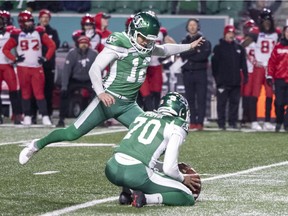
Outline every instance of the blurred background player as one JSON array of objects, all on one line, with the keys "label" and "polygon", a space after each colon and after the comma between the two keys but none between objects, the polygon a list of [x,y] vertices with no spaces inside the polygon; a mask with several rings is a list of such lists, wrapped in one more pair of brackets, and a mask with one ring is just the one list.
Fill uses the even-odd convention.
[{"label": "blurred background player", "polygon": [[[55,70],[55,59],[56,57],[55,52],[49,61],[48,59],[45,63],[44,61],[43,66],[45,77],[45,82],[44,93],[47,104],[48,117],[49,116],[51,120],[51,118],[53,110],[52,103],[53,91],[55,86],[54,82]],[[60,45],[60,41],[57,30],[51,27],[50,25],[50,21],[52,17],[50,11],[46,9],[43,9],[39,11],[38,18],[38,26],[42,26],[45,27],[45,32],[48,34],[49,38],[53,40],[56,46],[56,49],[58,49]],[[32,123],[37,123],[37,105],[34,97],[32,100]],[[47,46],[42,46],[42,56],[45,56],[48,50]]]},{"label": "blurred background player", "polygon": [[105,46],[101,43],[101,39],[102,37],[100,31],[95,28],[95,21],[93,16],[89,14],[85,14],[81,19],[81,23],[80,21],[81,26],[81,30],[78,30],[74,31],[72,37],[76,45],[77,43],[77,39],[82,35],[84,35],[90,39],[90,46],[91,48],[96,50],[99,52],[101,52],[104,47]]},{"label": "blurred background player", "polygon": [[[286,25],[283,29],[283,34],[281,39],[279,43],[277,43],[272,52],[268,64],[268,75],[266,81],[268,85],[272,86],[274,80],[275,92],[275,105],[276,119],[276,123],[275,132],[279,132],[283,123],[284,123],[284,127],[285,131],[288,131],[288,26]],[[284,109],[286,105],[286,110]]]},{"label": "blurred background player", "polygon": [[[56,127],[64,127],[65,125],[64,119],[67,117],[69,107],[69,99],[71,99],[72,94],[75,90],[79,90],[84,89],[88,91],[90,96],[90,102],[95,95],[90,78],[88,72],[97,55],[97,51],[91,48],[90,47],[90,41],[88,37],[82,35],[77,39],[77,43],[75,48],[70,50],[66,58],[61,81],[62,82],[61,87],[60,115],[59,121]],[[83,106],[82,109],[87,108]],[[88,100],[87,103],[88,106]]]},{"label": "blurred background player", "polygon": [[95,20],[95,24],[96,30],[98,30],[101,34],[101,42],[104,46],[108,37],[112,32],[109,30],[108,29],[109,24],[109,20],[111,17],[112,16],[108,14],[103,12],[100,12],[96,14],[94,18]]},{"label": "blurred background player", "polygon": [[269,86],[266,81],[267,69],[268,61],[270,57],[272,51],[274,47],[278,40],[278,35],[275,29],[273,16],[269,9],[264,8],[261,12],[259,17],[260,23],[259,29],[260,33],[256,36],[255,55],[255,59],[252,78],[253,82],[252,95],[250,103],[251,103],[251,113],[252,120],[251,129],[259,130],[261,127],[257,120],[257,103],[260,92],[263,84],[265,88],[266,99],[265,104],[265,118],[263,126],[263,130],[275,130],[275,126],[270,123],[271,119],[272,99],[273,95],[273,91],[272,86]]},{"label": "blurred background player", "polygon": [[[180,54],[183,62],[187,61],[182,67],[183,80],[185,88],[185,95],[188,101],[190,109],[190,129],[203,130],[203,125],[206,112],[207,89],[208,81],[207,75],[208,63],[208,59],[211,53],[211,44],[209,40],[205,39],[205,41],[202,46],[195,49]],[[187,19],[186,28],[187,34],[185,38],[180,42],[183,44],[188,44],[197,38],[203,36],[200,30],[200,24],[198,19],[194,18]]]},{"label": "blurred background player", "polygon": [[[8,58],[17,64],[17,74],[19,79],[22,97],[22,106],[24,115],[23,124],[26,125],[31,125],[32,122],[31,117],[31,98],[33,94],[35,96],[39,111],[42,116],[42,124],[45,125],[53,125],[52,124],[48,115],[46,99],[44,93],[45,77],[42,65],[53,56],[56,46],[52,39],[45,33],[45,29],[41,26],[35,27],[34,19],[30,11],[21,11],[18,16],[18,23],[21,29],[14,29],[11,33],[10,37],[6,44],[4,45],[3,52],[6,56]],[[42,57],[42,46],[45,45],[48,49],[46,55]],[[17,55],[15,56],[10,52],[15,47]]]},{"label": "blurred background player", "polygon": [[[243,83],[242,86],[241,92],[242,96],[242,103],[243,113],[242,118],[241,127],[245,127],[246,122],[247,123],[251,123],[251,109],[250,104],[252,93],[253,80],[252,79],[253,69],[253,65],[255,61],[255,44],[256,38],[252,37],[259,32],[259,28],[255,24],[254,20],[250,19],[245,22],[243,26],[243,36],[239,41],[241,45],[245,48],[246,52],[246,56],[248,75],[248,82],[244,85]],[[260,130],[261,130],[261,126],[260,128],[255,128],[253,129]]]},{"label": "blurred background player", "polygon": [[[12,26],[12,25],[10,13],[7,11],[0,11],[0,91],[1,93],[2,82],[4,81],[7,83],[9,91],[9,97],[11,102],[14,124],[21,124],[21,118],[22,120],[21,111],[22,113],[21,104],[21,99],[20,94],[18,90],[18,83],[17,79],[16,74],[13,67],[13,61],[7,58],[2,51],[3,49],[4,44],[7,42],[10,37],[12,30],[16,27]],[[2,115],[2,102],[0,97],[0,124],[4,123],[3,122]]]}]

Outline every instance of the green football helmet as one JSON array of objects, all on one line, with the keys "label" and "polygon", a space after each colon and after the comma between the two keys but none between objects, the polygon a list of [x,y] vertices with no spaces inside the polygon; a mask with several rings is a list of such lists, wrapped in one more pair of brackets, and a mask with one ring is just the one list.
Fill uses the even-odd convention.
[{"label": "green football helmet", "polygon": [[161,99],[159,107],[157,111],[164,114],[168,114],[179,117],[187,121],[187,123],[190,117],[190,112],[188,102],[185,97],[180,94],[176,92],[170,92],[161,98]]},{"label": "green football helmet", "polygon": [[[139,53],[144,54],[150,52],[154,47],[156,39],[157,39],[160,27],[160,24],[154,12],[150,11],[145,11],[147,12],[140,12],[136,14],[135,15],[129,25],[127,34],[128,34],[130,41],[132,45]],[[137,37],[140,36],[146,39],[147,41],[147,45],[145,45],[145,47],[141,45],[137,42]]]}]

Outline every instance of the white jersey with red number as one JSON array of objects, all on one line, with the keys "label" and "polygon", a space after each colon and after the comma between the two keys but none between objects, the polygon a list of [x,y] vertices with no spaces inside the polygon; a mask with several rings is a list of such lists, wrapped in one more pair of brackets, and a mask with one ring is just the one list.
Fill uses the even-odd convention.
[{"label": "white jersey with red number", "polygon": [[247,65],[248,73],[252,73],[253,71],[253,66],[255,59],[255,48],[256,44],[257,43],[254,42],[250,43],[246,48],[245,46],[247,61]]},{"label": "white jersey with red number", "polygon": [[268,61],[270,57],[272,51],[278,40],[278,35],[276,32],[269,34],[261,32],[258,35],[258,36],[255,48],[255,59],[259,65],[261,65],[265,67],[268,65]]},{"label": "white jersey with red number", "polygon": [[3,50],[4,45],[8,40],[10,37],[11,32],[13,28],[16,28],[13,26],[7,26],[11,28],[7,28],[6,26],[6,30],[4,34],[0,34],[0,64],[11,64],[12,62],[13,61],[9,59],[4,55]]},{"label": "white jersey with red number", "polygon": [[[156,40],[156,44],[164,44],[164,40],[167,34],[167,30],[165,28],[161,27]],[[159,56],[151,56],[151,60],[149,66],[157,66],[161,64],[158,59],[159,59]]]},{"label": "white jersey with red number", "polygon": [[23,54],[25,58],[25,60],[24,61],[17,64],[19,66],[34,67],[38,67],[42,66],[38,63],[38,58],[43,56],[42,55],[42,48],[41,37],[38,31],[36,31],[36,30],[31,33],[20,32],[18,39],[18,44],[16,49],[18,56],[22,55]]},{"label": "white jersey with red number", "polygon": [[95,34],[93,37],[89,37],[90,39],[91,48],[94,49],[96,49],[97,51],[99,44],[100,42],[101,44],[101,38],[99,34]]}]

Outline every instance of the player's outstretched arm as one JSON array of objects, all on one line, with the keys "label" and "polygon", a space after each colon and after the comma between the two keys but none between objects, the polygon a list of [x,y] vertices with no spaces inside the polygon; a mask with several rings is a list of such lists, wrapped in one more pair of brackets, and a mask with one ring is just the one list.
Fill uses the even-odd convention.
[{"label": "player's outstretched arm", "polygon": [[201,46],[205,40],[204,41],[203,37],[201,37],[189,44],[173,44],[155,45],[152,55],[157,56],[163,56],[161,57],[169,56],[181,53],[187,51],[188,51],[191,49],[193,49],[198,46]]}]

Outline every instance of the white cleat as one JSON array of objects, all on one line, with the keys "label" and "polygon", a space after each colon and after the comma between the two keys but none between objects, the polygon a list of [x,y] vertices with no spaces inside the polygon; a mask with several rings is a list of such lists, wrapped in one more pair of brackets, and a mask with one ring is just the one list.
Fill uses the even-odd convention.
[{"label": "white cleat", "polygon": [[38,140],[34,140],[30,143],[20,152],[19,157],[19,163],[23,165],[25,165],[30,159],[33,155],[37,153],[38,149],[35,146],[35,142]]},{"label": "white cleat", "polygon": [[264,122],[263,126],[263,130],[268,131],[275,131],[275,126],[269,122]]},{"label": "white cleat", "polygon": [[22,123],[23,125],[30,126],[32,123],[31,116],[24,116]]},{"label": "white cleat", "polygon": [[254,130],[258,131],[262,131],[262,127],[260,126],[258,122],[252,122],[251,125],[251,129]]},{"label": "white cleat", "polygon": [[43,116],[42,119],[42,124],[46,126],[52,126],[52,124],[50,120],[49,116]]}]

